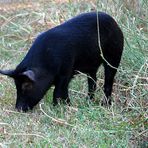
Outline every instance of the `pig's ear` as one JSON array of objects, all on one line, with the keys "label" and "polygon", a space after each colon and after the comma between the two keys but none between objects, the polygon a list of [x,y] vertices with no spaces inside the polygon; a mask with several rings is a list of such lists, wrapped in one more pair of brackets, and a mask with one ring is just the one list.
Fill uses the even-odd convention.
[{"label": "pig's ear", "polygon": [[16,73],[15,75],[15,70],[0,70],[0,74],[6,75],[10,77],[15,77]]},{"label": "pig's ear", "polygon": [[35,75],[34,71],[30,70],[26,70],[28,71],[23,71],[25,72],[21,73],[21,76],[24,76],[28,78],[29,80],[34,82],[35,80]]}]

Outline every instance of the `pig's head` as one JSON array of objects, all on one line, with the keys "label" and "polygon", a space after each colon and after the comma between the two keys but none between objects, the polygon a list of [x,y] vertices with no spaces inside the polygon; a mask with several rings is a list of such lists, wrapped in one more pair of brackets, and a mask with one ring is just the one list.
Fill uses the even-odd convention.
[{"label": "pig's head", "polygon": [[0,73],[8,76],[13,78],[16,86],[17,92],[16,109],[21,110],[26,112],[28,110],[33,108],[43,97],[50,86],[51,86],[52,80],[48,73],[44,71],[30,70],[26,70],[22,72],[19,72],[15,70],[1,71],[0,69]]}]

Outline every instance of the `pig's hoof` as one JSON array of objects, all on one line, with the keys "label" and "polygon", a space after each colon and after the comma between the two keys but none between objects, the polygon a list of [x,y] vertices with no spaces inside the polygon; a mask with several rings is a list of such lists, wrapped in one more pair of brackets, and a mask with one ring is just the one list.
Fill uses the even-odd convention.
[{"label": "pig's hoof", "polygon": [[65,100],[64,103],[69,106],[71,105],[70,99],[69,98]]},{"label": "pig's hoof", "polygon": [[109,106],[113,103],[111,103],[111,98],[108,98],[108,100],[105,96],[101,101],[101,106]]}]

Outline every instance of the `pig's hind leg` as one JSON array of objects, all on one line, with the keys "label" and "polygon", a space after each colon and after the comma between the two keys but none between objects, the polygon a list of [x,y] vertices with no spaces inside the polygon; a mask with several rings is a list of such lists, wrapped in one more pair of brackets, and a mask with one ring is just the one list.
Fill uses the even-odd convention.
[{"label": "pig's hind leg", "polygon": [[102,102],[102,105],[111,105],[111,100],[112,102],[111,98],[113,83],[115,75],[116,75],[117,69],[119,65],[121,57],[119,55],[117,59],[117,57],[111,58],[109,58],[113,60],[109,60],[108,58],[108,63],[104,61],[105,78],[104,87],[105,98],[104,99]]},{"label": "pig's hind leg", "polygon": [[96,80],[97,82],[96,74],[97,70],[96,70],[92,72],[89,72],[89,74],[87,74],[88,78],[87,77],[88,81],[88,95],[91,101],[92,100],[94,99],[94,93],[96,89]]}]

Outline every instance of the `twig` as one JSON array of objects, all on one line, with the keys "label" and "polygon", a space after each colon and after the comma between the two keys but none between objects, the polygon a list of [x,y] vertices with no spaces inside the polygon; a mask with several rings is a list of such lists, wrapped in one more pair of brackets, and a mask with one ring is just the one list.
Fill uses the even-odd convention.
[{"label": "twig", "polygon": [[54,122],[58,124],[63,125],[74,126],[70,124],[66,121],[62,119],[57,118],[59,119],[57,119],[50,116],[42,109],[42,104],[44,103],[40,103],[39,105],[40,109],[42,112],[43,114],[44,112],[44,116],[45,115],[49,118]]},{"label": "twig", "polygon": [[148,130],[144,130],[146,131],[143,131],[133,138],[137,138],[142,135],[146,133],[147,134],[148,134]]},{"label": "twig", "polygon": [[145,65],[146,65],[147,61],[147,59],[143,65],[142,65],[137,74],[133,83],[132,89],[133,87],[131,94],[135,97],[134,93],[134,89],[139,78],[140,73]]},{"label": "twig", "polygon": [[22,114],[25,115],[23,114],[27,115],[27,113],[25,112],[21,112],[9,110],[4,110],[7,112],[18,114]]},{"label": "twig", "polygon": [[6,133],[7,135],[12,136],[34,136],[39,137],[46,140],[48,139],[43,136],[35,133]]},{"label": "twig", "polygon": [[68,89],[71,91],[75,93],[87,96],[87,93],[82,93],[84,92],[77,91],[73,89]]},{"label": "twig", "polygon": [[8,147],[7,146],[1,143],[0,142],[0,147],[4,148]]},{"label": "twig", "polygon": [[[18,25],[5,17],[1,15],[0,14],[0,18],[4,19],[5,21],[10,22],[13,26],[18,27],[29,34],[30,32],[26,29],[19,25]],[[1,29],[2,29],[2,28],[1,27]]]},{"label": "twig", "polygon": [[11,127],[11,125],[7,123],[1,122],[0,121],[0,125],[6,125]]},{"label": "twig", "polygon": [[[100,55],[102,58],[107,64],[108,65],[112,68],[117,70],[119,68],[115,67],[108,62],[105,58],[103,54],[103,51],[101,45],[101,41],[100,37],[101,39],[100,31],[99,20],[98,11],[96,7],[97,22],[97,26],[98,38],[98,44],[100,52],[101,52]],[[97,0],[97,2],[98,2],[98,1]]]}]

